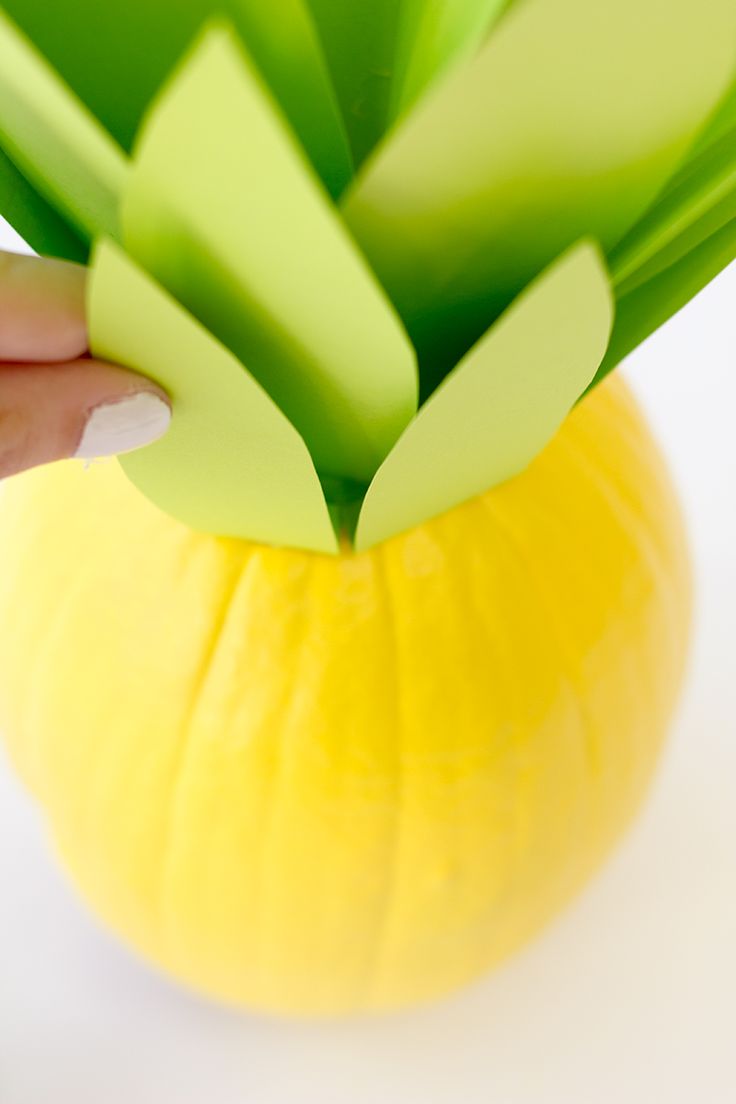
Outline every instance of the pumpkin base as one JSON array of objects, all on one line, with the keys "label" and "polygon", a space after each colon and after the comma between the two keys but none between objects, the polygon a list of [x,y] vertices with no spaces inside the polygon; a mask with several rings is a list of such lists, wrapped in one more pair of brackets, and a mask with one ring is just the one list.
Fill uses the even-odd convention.
[{"label": "pumpkin base", "polygon": [[324,1015],[391,1008],[433,999],[477,977],[532,936],[584,884],[630,821],[648,788],[681,681],[690,617],[690,572],[681,518],[662,460],[625,385],[612,379],[581,403],[543,455],[519,478],[368,553],[326,557],[198,535],[157,511],[128,483],[115,462],[84,470],[69,462],[13,479],[0,509],[0,721],[18,769],[43,806],[66,867],[95,911],[145,957],[194,988],[230,1003],[287,1014]]}]

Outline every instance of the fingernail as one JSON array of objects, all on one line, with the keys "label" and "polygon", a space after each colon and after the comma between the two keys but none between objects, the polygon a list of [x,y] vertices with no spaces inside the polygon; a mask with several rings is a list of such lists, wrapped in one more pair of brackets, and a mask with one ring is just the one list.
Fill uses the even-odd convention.
[{"label": "fingernail", "polygon": [[142,391],[113,402],[101,404],[91,412],[75,454],[76,458],[89,459],[126,453],[152,443],[160,438],[168,429],[171,419],[171,409],[165,401],[152,392]]}]

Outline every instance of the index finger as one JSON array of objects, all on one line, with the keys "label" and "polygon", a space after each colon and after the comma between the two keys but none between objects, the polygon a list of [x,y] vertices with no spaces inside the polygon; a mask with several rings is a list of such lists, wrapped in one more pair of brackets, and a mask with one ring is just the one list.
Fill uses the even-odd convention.
[{"label": "index finger", "polygon": [[39,363],[67,362],[83,355],[89,350],[85,314],[85,295],[86,269],[70,262],[37,258],[0,251],[0,361]]}]

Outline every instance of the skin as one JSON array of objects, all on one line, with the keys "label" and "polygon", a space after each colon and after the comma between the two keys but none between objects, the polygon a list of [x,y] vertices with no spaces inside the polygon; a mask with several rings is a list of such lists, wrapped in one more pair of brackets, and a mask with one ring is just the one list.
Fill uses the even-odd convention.
[{"label": "skin", "polygon": [[74,456],[91,413],[100,406],[143,392],[153,393],[167,401],[166,396],[151,382],[120,367],[97,360],[89,355],[85,308],[85,268],[74,264],[0,252],[0,479],[48,462]]}]

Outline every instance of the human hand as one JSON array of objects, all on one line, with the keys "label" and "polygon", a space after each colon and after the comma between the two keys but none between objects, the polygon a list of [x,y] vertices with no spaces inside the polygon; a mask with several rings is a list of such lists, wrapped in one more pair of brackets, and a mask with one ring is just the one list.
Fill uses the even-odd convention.
[{"label": "human hand", "polygon": [[152,442],[164,434],[172,416],[165,393],[150,381],[124,369],[89,357],[84,304],[86,271],[79,265],[0,252],[0,479],[35,466],[68,457],[91,458],[127,452]]}]

